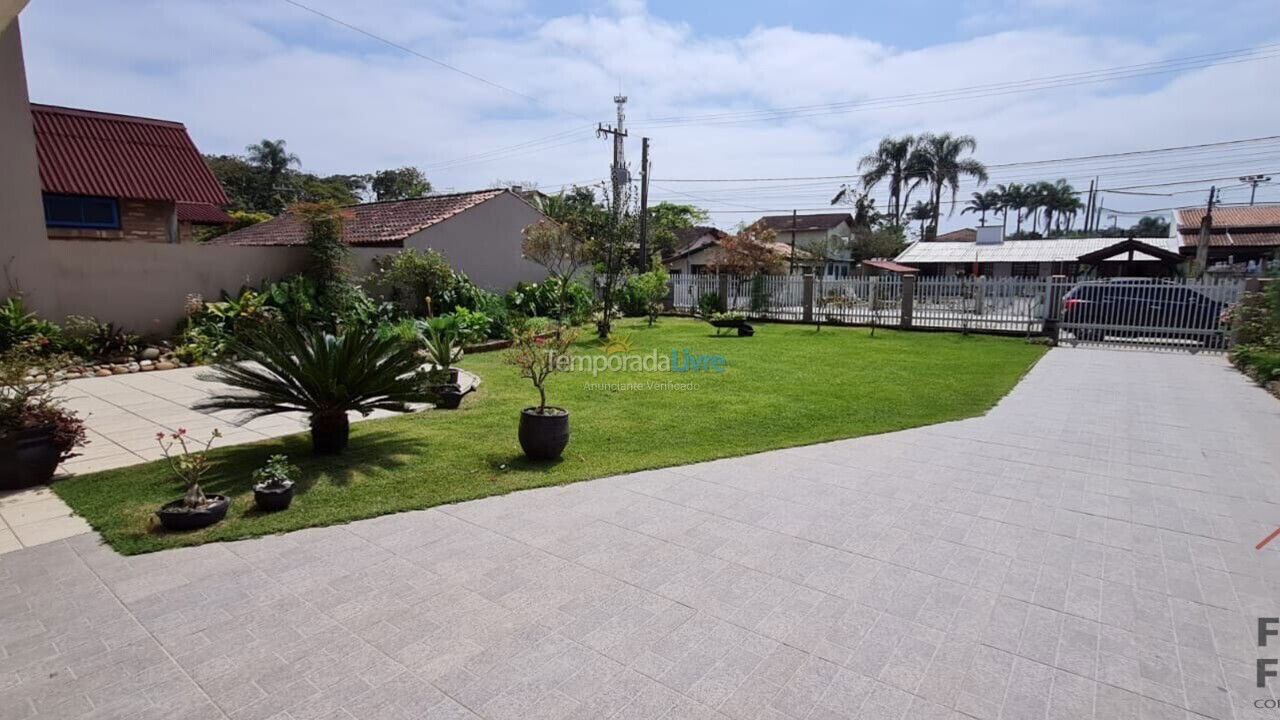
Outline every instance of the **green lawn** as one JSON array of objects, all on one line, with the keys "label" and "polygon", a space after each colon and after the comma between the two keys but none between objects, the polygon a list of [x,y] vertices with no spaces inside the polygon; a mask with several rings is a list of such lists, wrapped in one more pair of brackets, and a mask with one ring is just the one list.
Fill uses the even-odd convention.
[{"label": "green lawn", "polygon": [[[469,356],[460,365],[482,377],[482,386],[456,411],[435,411],[353,424],[350,449],[341,457],[312,458],[305,434],[214,451],[216,466],[205,490],[234,497],[227,519],[212,528],[188,534],[167,534],[155,527],[151,513],[160,505],[182,493],[161,461],[57,481],[53,489],[118,551],[129,554],[336,523],[548,485],[926,425],[981,414],[1008,392],[1045,350],[1018,338],[879,330],[873,338],[865,328],[825,328],[818,334],[811,325],[758,324],[756,337],[714,336],[708,324],[666,317],[652,330],[639,321],[623,320],[614,337],[629,336],[639,352],[722,354],[728,363],[724,372],[621,372],[561,374],[552,378],[549,400],[572,411],[572,440],[561,462],[534,465],[522,458],[516,437],[519,409],[536,402],[536,391],[495,353]],[[304,471],[292,509],[263,516],[253,512],[250,472],[272,454],[286,452]],[[694,385],[686,389],[596,388],[593,383],[673,383]],[[590,338],[583,338],[582,354],[601,355]]]}]

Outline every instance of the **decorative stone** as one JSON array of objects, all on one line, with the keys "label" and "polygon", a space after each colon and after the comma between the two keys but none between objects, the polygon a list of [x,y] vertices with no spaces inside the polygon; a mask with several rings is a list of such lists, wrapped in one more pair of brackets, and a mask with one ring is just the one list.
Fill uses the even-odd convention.
[{"label": "decorative stone", "polygon": [[117,375],[122,374],[126,374],[129,372],[127,367],[123,365],[113,365],[110,370],[111,373]]},{"label": "decorative stone", "polygon": [[153,365],[153,360],[149,359],[144,359],[139,362],[139,364],[142,368],[146,368]]},{"label": "decorative stone", "polygon": [[152,347],[148,347],[141,352],[139,356],[140,359],[149,361],[158,359],[162,353],[158,348]]},{"label": "decorative stone", "polygon": [[39,374],[34,376],[34,382],[45,382],[48,378],[48,376],[44,374]]},{"label": "decorative stone", "polygon": [[98,377],[103,377],[110,376],[114,373],[110,369],[103,367],[99,367],[94,374]]},{"label": "decorative stone", "polygon": [[171,362],[160,362],[156,364],[155,363],[154,368],[158,370],[168,370],[175,369],[176,366]]},{"label": "decorative stone", "polygon": [[66,380],[79,379],[83,375],[78,372],[69,372],[64,376]]},{"label": "decorative stone", "polygon": [[113,365],[125,365],[128,363],[133,361],[132,357],[124,356],[109,359],[109,363]]},{"label": "decorative stone", "polygon": [[135,362],[130,362],[125,365],[127,370],[131,372],[137,372],[140,368],[139,363]]},{"label": "decorative stone", "polygon": [[147,365],[143,365],[139,368],[141,372],[155,371],[157,366],[149,364]]}]

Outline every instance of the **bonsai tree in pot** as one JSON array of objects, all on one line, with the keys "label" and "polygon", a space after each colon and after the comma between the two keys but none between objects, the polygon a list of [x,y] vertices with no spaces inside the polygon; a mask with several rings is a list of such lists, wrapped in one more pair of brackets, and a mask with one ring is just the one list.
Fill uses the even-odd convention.
[{"label": "bonsai tree in pot", "polygon": [[200,529],[219,522],[225,517],[229,504],[227,496],[204,493],[200,483],[211,467],[207,454],[215,440],[221,437],[221,432],[215,428],[202,446],[191,437],[185,428],[179,428],[177,432],[167,434],[162,432],[156,434],[156,439],[172,471],[187,487],[183,498],[164,505],[155,513],[166,530],[181,531]]},{"label": "bonsai tree in pot", "polygon": [[38,347],[23,341],[0,354],[0,490],[17,489],[49,482],[60,463],[75,455],[74,449],[87,443],[83,421],[73,412],[65,409],[53,394],[59,383],[52,372],[29,375],[31,368],[61,367],[70,362],[65,356],[43,355]]},{"label": "bonsai tree in pot", "polygon": [[261,511],[270,512],[288,509],[293,498],[293,489],[300,472],[298,466],[289,463],[287,455],[277,454],[269,457],[266,464],[253,472],[255,506]]},{"label": "bonsai tree in pot", "polygon": [[455,315],[447,314],[423,320],[423,334],[426,354],[433,367],[428,373],[431,392],[438,396],[436,406],[443,409],[456,409],[460,404],[461,400],[472,388],[468,388],[464,393],[458,381],[458,370],[452,365],[462,357],[461,338],[461,327]]},{"label": "bonsai tree in pot", "polygon": [[249,332],[245,339],[231,342],[231,354],[249,362],[222,361],[205,379],[224,383],[242,391],[215,395],[195,405],[196,410],[246,409],[249,419],[290,411],[309,414],[314,453],[339,454],[346,448],[349,436],[349,411],[366,415],[380,409],[402,412],[412,411],[410,403],[427,403],[436,399],[427,386],[415,346],[392,335],[381,336],[373,325],[342,326],[335,335],[318,328],[304,328],[283,324]]},{"label": "bonsai tree in pot", "polygon": [[512,347],[503,358],[506,362],[518,368],[521,376],[530,380],[539,392],[539,405],[522,409],[519,430],[519,441],[526,456],[535,460],[558,459],[569,440],[569,414],[566,409],[547,405],[546,384],[548,378],[556,372],[568,370],[571,347],[578,337],[575,330],[559,325],[556,331],[546,338],[539,336],[536,328],[527,328],[516,336]]}]

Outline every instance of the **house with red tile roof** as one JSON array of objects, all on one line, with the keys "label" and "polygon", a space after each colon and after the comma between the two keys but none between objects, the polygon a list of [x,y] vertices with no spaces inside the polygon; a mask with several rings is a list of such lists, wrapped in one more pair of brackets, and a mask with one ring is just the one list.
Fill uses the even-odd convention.
[{"label": "house with red tile roof", "polygon": [[190,242],[195,226],[229,224],[232,218],[221,209],[229,200],[181,123],[163,120],[32,103],[31,111],[47,235],[50,240],[92,240],[167,243]]},{"label": "house with red tile roof", "polygon": [[[441,252],[455,270],[465,273],[481,287],[504,291],[520,281],[537,281],[545,277],[546,270],[522,257],[521,246],[524,227],[547,217],[527,202],[521,194],[508,189],[487,189],[402,200],[357,204],[344,207],[343,238],[365,270],[375,257],[404,248],[431,249]],[[234,231],[210,241],[209,245],[251,247],[300,247],[306,244],[306,230],[293,213],[284,213],[276,218]]]},{"label": "house with red tile roof", "polygon": [[[1209,272],[1261,272],[1264,262],[1277,261],[1277,254],[1280,250],[1280,204],[1261,204],[1249,206],[1231,206],[1214,208],[1212,215],[1212,229],[1209,240]],[[1202,206],[1175,210],[1175,218],[1181,254],[1190,257],[1195,256],[1199,241],[1200,227],[1206,209]]]}]

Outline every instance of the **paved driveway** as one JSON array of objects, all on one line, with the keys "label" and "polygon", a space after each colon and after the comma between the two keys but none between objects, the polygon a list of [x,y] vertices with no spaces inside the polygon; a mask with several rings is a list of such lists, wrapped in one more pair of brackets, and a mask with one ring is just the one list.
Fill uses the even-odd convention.
[{"label": "paved driveway", "polygon": [[1280,547],[1252,548],[1280,523],[1280,403],[1232,372],[1220,358],[1066,349],[1054,351],[987,417],[902,432],[545,489],[274,537],[122,558],[87,535],[0,555],[0,717],[338,720],[392,718],[1035,718],[1274,718],[1251,703],[1273,695],[1254,686],[1256,616],[1280,614]]}]

